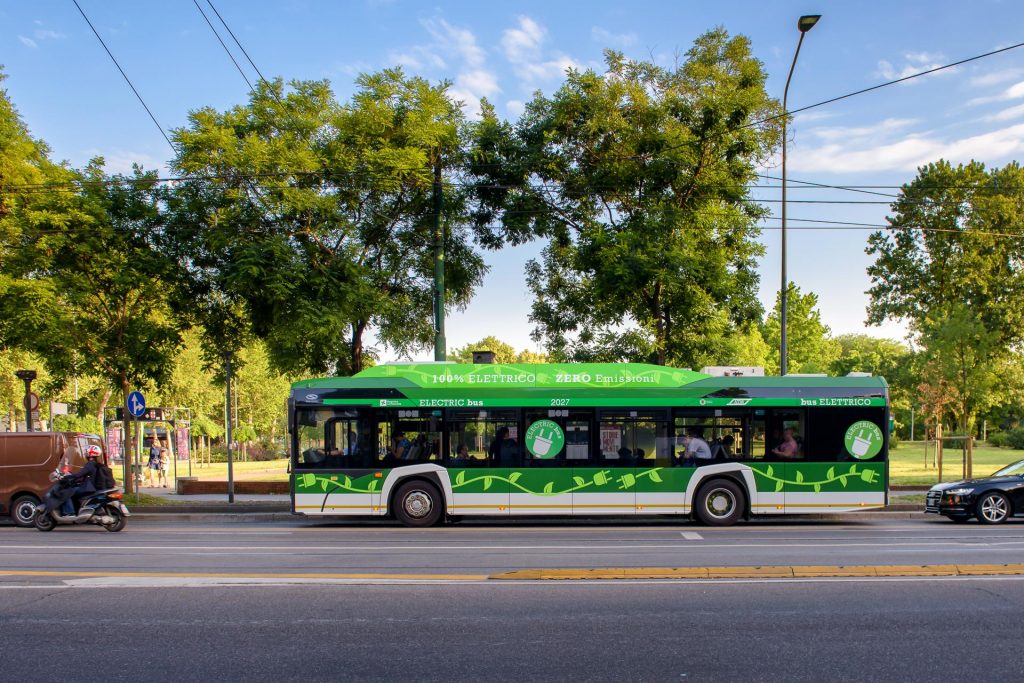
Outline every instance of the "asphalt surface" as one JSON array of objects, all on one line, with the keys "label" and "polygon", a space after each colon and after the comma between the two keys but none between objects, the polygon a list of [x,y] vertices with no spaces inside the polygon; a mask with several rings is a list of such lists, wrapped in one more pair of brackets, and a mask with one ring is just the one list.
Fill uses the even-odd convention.
[{"label": "asphalt surface", "polygon": [[805,681],[901,681],[974,679],[1019,680],[1024,629],[1024,579],[959,579],[682,582],[678,583],[480,583],[417,585],[314,585],[103,588],[83,579],[72,586],[0,589],[0,623],[3,669],[6,680],[65,680],[72,676],[117,681],[248,680],[260,681],[413,680],[462,681],[498,680]]},{"label": "asphalt surface", "polygon": [[[156,516],[147,520],[131,519],[125,531],[111,534],[95,526],[60,527],[49,533],[11,527],[0,528],[0,583],[47,581],[46,577],[16,572],[136,572],[244,574],[278,579],[295,574],[318,575],[363,574],[414,576],[479,576],[530,568],[681,567],[723,566],[993,564],[1024,563],[1024,519],[997,526],[954,524],[942,518],[892,520],[874,515],[834,522],[813,522],[805,519],[760,521],[723,529],[665,521],[588,524],[584,522],[467,522],[438,528],[408,529],[391,522],[314,523],[294,518],[276,522],[220,523],[207,516],[208,523],[170,521]],[[56,574],[51,581],[58,584],[65,577]]]}]

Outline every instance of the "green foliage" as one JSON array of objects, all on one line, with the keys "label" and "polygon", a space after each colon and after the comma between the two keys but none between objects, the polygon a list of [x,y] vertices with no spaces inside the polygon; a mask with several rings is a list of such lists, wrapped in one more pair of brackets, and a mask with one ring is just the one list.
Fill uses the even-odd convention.
[{"label": "green foliage", "polygon": [[989,445],[996,446],[1001,448],[1024,449],[1024,427],[1019,427],[1009,430],[989,433],[988,438]]},{"label": "green foliage", "polygon": [[[817,308],[818,298],[812,291],[804,295],[796,285],[790,282],[787,294],[787,352],[789,373],[828,373],[840,356],[842,346],[830,337],[830,329],[822,323],[820,312]],[[780,373],[781,297],[777,295],[774,309],[768,316],[763,327],[763,334],[769,350],[766,368],[768,374]]]},{"label": "green foliage", "polygon": [[539,354],[526,350],[518,352],[510,345],[493,336],[487,336],[479,341],[454,349],[448,353],[448,360],[460,363],[472,363],[472,352],[477,351],[494,351],[494,362],[503,364],[522,363],[548,363],[546,354]]},{"label": "green foliage", "polygon": [[[446,178],[463,165],[463,114],[444,83],[435,86],[396,69],[360,76],[351,102],[339,105],[326,82],[295,81],[287,92],[281,81],[260,85],[247,104],[222,113],[208,108],[191,113],[188,127],[174,133],[180,150],[174,166],[183,173],[208,176],[200,182],[183,184],[172,202],[178,228],[173,248],[189,267],[189,278],[181,284],[178,308],[197,310],[207,328],[228,310],[236,328],[247,326],[266,343],[271,362],[282,371],[346,374],[360,370],[374,354],[363,347],[364,336],[371,327],[380,341],[403,355],[432,345],[433,193],[435,172]],[[465,225],[466,199],[460,186],[445,182],[442,219],[445,225],[446,292],[449,305],[464,308],[486,269],[471,245]],[[239,350],[245,338],[212,340],[212,349]]]},{"label": "green foliage", "polygon": [[225,431],[223,427],[215,422],[207,416],[201,414],[197,415],[193,414],[191,429],[193,435],[211,438],[216,438],[224,435]]},{"label": "green foliage", "polygon": [[923,350],[931,394],[942,391],[950,396],[949,406],[963,431],[973,431],[978,414],[1007,402],[1001,393],[1012,389],[1004,379],[1004,369],[1018,364],[1011,353],[1024,339],[1024,307],[1019,306],[1024,290],[1024,241],[1006,236],[1019,234],[1024,217],[1024,172],[1017,163],[989,171],[979,162],[954,167],[944,160],[920,168],[917,178],[902,188],[889,219],[890,229],[870,236],[867,253],[876,259],[867,271],[872,278],[868,321],[876,324],[888,319],[907,321]]},{"label": "green foliage", "polygon": [[90,415],[83,416],[67,415],[58,415],[53,418],[55,431],[71,431],[102,435],[104,433],[102,423],[96,416]]},{"label": "green foliage", "polygon": [[537,236],[549,239],[540,259],[528,263],[527,280],[535,299],[532,311],[536,339],[544,341],[555,360],[640,360],[686,366],[715,353],[722,339],[743,323],[758,319],[756,259],[762,252],[755,225],[766,212],[749,198],[756,165],[770,157],[780,140],[780,120],[756,123],[779,113],[778,103],[766,95],[763,65],[751,55],[748,41],[719,29],[699,36],[683,64],[669,70],[648,62],[633,62],[614,52],[606,52],[607,74],[570,70],[563,86],[550,98],[538,93],[515,126],[501,123],[487,106],[475,133],[477,143],[472,172],[479,181],[477,227],[500,223],[502,232],[493,238],[516,242]]}]

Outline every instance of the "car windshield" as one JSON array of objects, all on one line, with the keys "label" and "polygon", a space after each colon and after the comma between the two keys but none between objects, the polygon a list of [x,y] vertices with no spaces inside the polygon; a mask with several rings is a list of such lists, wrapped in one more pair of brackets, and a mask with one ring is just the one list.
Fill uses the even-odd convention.
[{"label": "car windshield", "polygon": [[1022,460],[1011,464],[997,471],[992,475],[993,477],[1006,476],[1024,476],[1024,460]]}]

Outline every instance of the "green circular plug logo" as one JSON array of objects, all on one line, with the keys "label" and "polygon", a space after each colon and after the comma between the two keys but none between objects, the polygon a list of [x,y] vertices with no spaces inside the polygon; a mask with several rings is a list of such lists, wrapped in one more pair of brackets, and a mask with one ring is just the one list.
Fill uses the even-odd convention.
[{"label": "green circular plug logo", "polygon": [[561,451],[564,445],[565,439],[562,428],[555,422],[550,420],[540,420],[531,424],[525,433],[525,445],[529,452],[538,459],[548,459],[556,457]]},{"label": "green circular plug logo", "polygon": [[881,429],[874,423],[869,421],[858,421],[850,426],[845,435],[845,448],[855,458],[864,460],[874,458],[881,450],[884,439]]}]

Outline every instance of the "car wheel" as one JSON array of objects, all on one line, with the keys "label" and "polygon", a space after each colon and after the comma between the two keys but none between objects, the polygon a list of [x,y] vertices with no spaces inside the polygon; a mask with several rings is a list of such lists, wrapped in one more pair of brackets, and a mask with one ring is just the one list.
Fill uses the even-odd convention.
[{"label": "car wheel", "polygon": [[395,514],[398,520],[407,526],[416,527],[427,527],[436,524],[443,516],[443,500],[439,491],[433,484],[420,480],[414,480],[400,485],[393,499],[395,507]]},{"label": "car wheel", "polygon": [[969,521],[971,517],[964,515],[947,515],[947,518],[951,521],[957,523],[965,523]]},{"label": "car wheel", "polygon": [[726,526],[731,525],[737,521],[743,513],[745,506],[745,497],[741,488],[732,481],[724,479],[715,479],[702,486],[698,493],[695,508],[695,512],[699,521],[708,526]]},{"label": "car wheel", "polygon": [[30,495],[23,495],[14,500],[11,507],[11,516],[15,524],[20,527],[29,527],[33,526],[33,520],[35,513],[35,509],[39,502],[38,499]]},{"label": "car wheel", "polygon": [[980,499],[977,504],[976,510],[979,521],[986,524],[996,524],[1001,523],[1006,520],[1010,513],[1010,505],[1008,499],[1002,494],[998,492],[989,492]]}]

